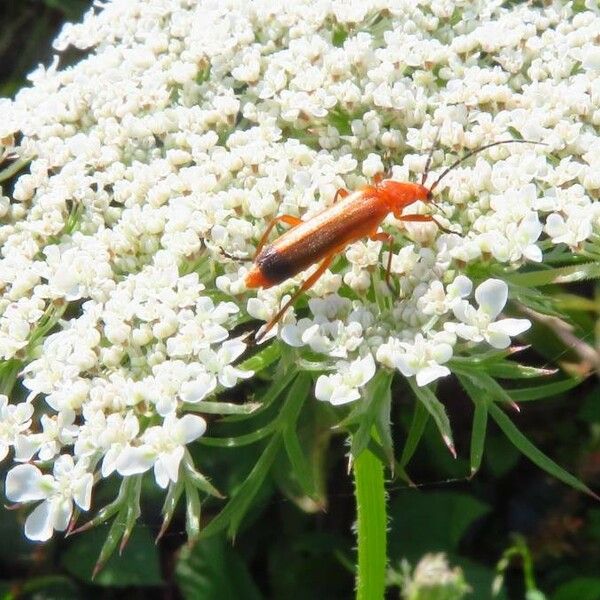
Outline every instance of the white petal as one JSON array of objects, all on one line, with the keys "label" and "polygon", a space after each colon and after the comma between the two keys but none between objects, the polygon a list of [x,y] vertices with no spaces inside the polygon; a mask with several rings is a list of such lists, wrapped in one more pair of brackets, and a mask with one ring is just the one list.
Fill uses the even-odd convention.
[{"label": "white petal", "polygon": [[523,250],[523,256],[529,260],[536,262],[541,262],[543,257],[542,251],[536,244],[532,244],[528,246]]},{"label": "white petal", "polygon": [[452,309],[454,314],[458,320],[464,323],[470,324],[476,320],[477,312],[474,307],[464,300],[458,300],[452,304]]},{"label": "white petal", "polygon": [[322,375],[318,377],[315,388],[315,397],[319,400],[329,402],[337,386],[342,385],[341,377],[338,373],[333,375]]},{"label": "white petal", "polygon": [[89,510],[91,502],[91,496],[93,484],[93,476],[90,472],[82,476],[78,481],[73,491],[73,500],[82,510]]},{"label": "white petal", "polygon": [[6,478],[5,491],[6,497],[13,502],[29,502],[44,499],[47,495],[41,486],[43,476],[40,470],[32,464],[23,464],[15,467],[9,471]]},{"label": "white petal", "polygon": [[58,531],[64,531],[68,525],[73,511],[72,502],[69,500],[56,500],[50,501],[51,507],[51,516],[53,528]]},{"label": "white petal", "polygon": [[356,388],[350,388],[344,385],[335,388],[331,397],[329,401],[332,405],[336,406],[345,404],[360,399],[360,394]]},{"label": "white petal", "polygon": [[161,454],[157,462],[164,468],[169,480],[176,482],[178,480],[179,466],[184,453],[184,448],[180,446],[168,453]]},{"label": "white petal", "polygon": [[234,361],[245,351],[247,346],[239,339],[231,339],[224,342],[218,352],[219,356],[221,360],[225,359],[226,363],[230,363]]},{"label": "white petal", "polygon": [[543,229],[543,226],[540,221],[536,211],[531,211],[521,222],[519,225],[519,234],[522,235],[526,234],[529,241],[534,242],[538,239]]},{"label": "white petal", "polygon": [[483,340],[483,337],[480,332],[478,328],[462,323],[452,324],[448,323],[447,325],[454,325],[450,330],[451,331],[460,337],[467,340],[478,342]]},{"label": "white petal", "polygon": [[506,348],[510,345],[511,341],[509,336],[501,332],[497,332],[489,331],[485,336],[486,341],[493,347],[498,349],[502,349]]},{"label": "white petal", "polygon": [[25,534],[28,539],[36,541],[46,541],[51,538],[54,531],[52,509],[50,502],[46,501],[36,507],[27,518],[25,524]]},{"label": "white petal", "polygon": [[177,436],[177,440],[181,440],[181,443],[187,444],[197,439],[205,433],[207,426],[206,421],[198,415],[186,414],[178,421],[176,426]]},{"label": "white petal", "polygon": [[463,298],[469,296],[471,293],[473,285],[471,280],[467,277],[463,275],[458,275],[454,280],[448,287],[448,293],[455,297],[457,296]]},{"label": "white petal", "polygon": [[199,402],[205,398],[208,395],[213,392],[216,387],[217,381],[214,375],[207,373],[201,373],[193,380],[182,384],[180,396],[184,402],[193,403]]},{"label": "white petal", "polygon": [[40,446],[39,442],[32,436],[20,435],[16,437],[14,449],[15,451],[15,456],[14,460],[17,462],[27,462],[31,459]]},{"label": "white petal", "polygon": [[441,343],[433,346],[432,350],[431,355],[435,362],[442,364],[446,362],[452,358],[453,352],[453,348],[448,344]]},{"label": "white petal", "polygon": [[101,472],[103,478],[107,477],[114,472],[116,468],[116,464],[121,452],[122,448],[114,443],[108,450],[104,456],[102,461]]},{"label": "white petal", "polygon": [[156,482],[162,489],[166,488],[169,482],[169,476],[167,470],[165,466],[161,460],[157,460],[157,461],[154,465],[154,474]]},{"label": "white petal", "polygon": [[133,447],[129,446],[124,449],[117,462],[117,470],[121,475],[126,476],[142,473],[151,468],[156,459],[156,455],[151,449],[143,445],[138,447]]},{"label": "white petal", "polygon": [[283,341],[288,345],[294,347],[300,347],[304,345],[301,337],[300,330],[297,325],[293,324],[286,324],[281,328],[280,332],[280,336]]},{"label": "white petal", "polygon": [[398,354],[396,357],[396,367],[405,377],[409,377],[415,374],[416,370],[414,364],[414,354]]},{"label": "white petal", "polygon": [[512,337],[520,334],[527,330],[531,327],[531,322],[527,319],[506,318],[490,324],[488,327],[488,332],[498,333],[502,333]]},{"label": "white petal", "polygon": [[504,281],[497,279],[488,279],[477,287],[475,293],[475,297],[481,310],[493,319],[499,314],[506,304],[508,297],[508,286]]},{"label": "white petal", "polygon": [[242,372],[240,370],[235,368],[230,365],[226,365],[222,367],[218,375],[219,383],[225,387],[229,388],[233,387],[237,384],[238,376],[238,372]]},{"label": "white petal", "polygon": [[357,385],[362,386],[372,379],[376,371],[376,367],[374,359],[371,353],[368,353],[364,358],[354,361],[351,366],[352,371],[356,374],[360,375]]},{"label": "white petal", "polygon": [[450,371],[447,367],[435,364],[431,364],[419,370],[416,376],[416,381],[418,386],[422,387],[439,378],[444,377],[450,375]]}]

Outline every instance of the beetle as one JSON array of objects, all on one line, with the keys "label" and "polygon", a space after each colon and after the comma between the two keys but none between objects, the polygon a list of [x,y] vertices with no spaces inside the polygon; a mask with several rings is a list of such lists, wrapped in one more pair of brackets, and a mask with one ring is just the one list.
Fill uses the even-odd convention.
[{"label": "beetle", "polygon": [[[428,203],[432,202],[434,190],[448,173],[472,156],[494,146],[510,143],[540,143],[527,140],[503,140],[484,145],[473,150],[454,162],[441,173],[430,187],[425,186],[434,147],[429,153],[420,183],[400,182],[380,175],[375,177],[373,184],[364,186],[352,193],[345,189],[337,190],[332,205],[306,221],[288,214],[277,216],[270,222],[258,244],[252,267],[245,277],[246,288],[268,288],[276,285],[317,263],[318,267],[307,279],[254,339],[256,343],[274,327],[300,295],[312,287],[330,265],[335,257],[350,244],[366,237],[390,243],[392,238],[389,234],[377,231],[384,218],[391,213],[400,221],[421,222],[435,222],[441,230],[447,231],[430,215],[402,214],[405,208],[418,201]],[[281,222],[292,227],[269,245],[267,241],[274,226]],[[392,254],[390,250],[385,281],[389,283]]]}]

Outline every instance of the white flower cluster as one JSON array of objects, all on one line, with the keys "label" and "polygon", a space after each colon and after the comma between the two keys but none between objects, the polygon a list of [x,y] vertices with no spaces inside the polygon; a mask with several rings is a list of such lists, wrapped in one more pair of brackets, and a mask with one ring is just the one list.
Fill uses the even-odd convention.
[{"label": "white flower cluster", "polygon": [[[30,75],[32,85],[0,103],[0,156],[30,163],[10,188],[0,189],[0,358],[18,366],[29,396],[17,404],[0,395],[0,454],[13,450],[18,465],[7,474],[6,497],[15,502],[41,502],[27,520],[26,535],[40,541],[67,527],[74,508],[89,509],[93,478],[141,473],[153,468],[158,486],[176,481],[185,445],[204,434],[206,421],[184,409],[252,374],[234,366],[247,346],[229,333],[247,315],[267,321],[306,274],[250,295],[242,284],[247,270],[224,255],[250,256],[270,220],[280,213],[308,218],[331,204],[338,188],[358,189],[390,162],[397,180],[416,180],[424,168],[426,155],[440,130],[430,181],[450,162],[446,154],[517,136],[546,145],[517,144],[495,147],[450,173],[436,191],[436,211],[455,233],[441,233],[433,223],[402,223],[389,216],[383,227],[397,237],[391,260],[393,295],[380,279],[388,257],[380,242],[360,241],[347,248],[343,270],[325,274],[311,291],[308,316],[298,319],[291,309],[275,334],[292,347],[307,347],[336,361],[336,371],[317,380],[316,397],[337,404],[355,400],[380,363],[426,384],[450,372],[445,365],[462,344],[485,342],[500,349],[528,327],[528,321],[498,318],[507,300],[507,284],[493,278],[476,286],[463,273],[469,263],[493,261],[516,268],[526,261],[541,262],[545,248],[562,243],[577,251],[600,230],[600,50],[600,16],[594,0],[578,3],[517,4],[506,7],[499,1],[326,0],[299,2],[219,0],[116,0],[93,7],[81,24],[65,26],[54,45],[59,53],[72,45],[87,54],[75,66],[62,66],[60,57]],[[54,461],[54,475],[45,474],[30,461]],[[12,176],[11,166],[0,172],[0,183]]]}]

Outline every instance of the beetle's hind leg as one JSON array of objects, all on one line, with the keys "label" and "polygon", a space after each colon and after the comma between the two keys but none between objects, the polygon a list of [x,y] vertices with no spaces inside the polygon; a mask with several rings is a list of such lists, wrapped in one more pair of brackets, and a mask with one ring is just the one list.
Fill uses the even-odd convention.
[{"label": "beetle's hind leg", "polygon": [[304,282],[292,296],[277,313],[266,325],[263,330],[258,332],[254,337],[254,342],[256,343],[260,341],[281,319],[290,306],[294,304],[297,299],[301,294],[309,289],[314,285],[327,269],[330,265],[336,253],[334,252],[325,257],[321,262],[318,267]]}]

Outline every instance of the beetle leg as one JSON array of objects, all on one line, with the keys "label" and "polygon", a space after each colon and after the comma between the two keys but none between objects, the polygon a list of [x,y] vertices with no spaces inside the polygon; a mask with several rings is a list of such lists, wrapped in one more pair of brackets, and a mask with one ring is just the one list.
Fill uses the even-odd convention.
[{"label": "beetle leg", "polygon": [[254,336],[254,341],[255,343],[259,341],[278,323],[288,309],[297,299],[301,294],[312,287],[324,273],[331,263],[336,253],[332,252],[323,259],[316,270],[308,277],[300,287],[269,322],[265,326],[264,330]]},{"label": "beetle leg", "polygon": [[384,232],[380,232],[369,236],[371,240],[377,241],[381,241],[388,244],[388,259],[386,269],[385,281],[389,289],[394,293],[390,283],[391,270],[392,256],[392,250],[393,238],[391,235]]},{"label": "beetle leg", "polygon": [[333,203],[335,204],[340,198],[342,199],[347,197],[350,193],[349,191],[343,188],[339,188],[336,192],[334,196]]},{"label": "beetle leg", "polygon": [[383,172],[379,172],[374,175],[372,179],[373,183],[375,184],[375,186],[379,185],[383,180],[387,178],[387,173],[388,172],[384,171]]},{"label": "beetle leg", "polygon": [[283,222],[293,227],[297,226],[303,222],[301,219],[292,215],[285,214],[276,217],[272,219],[262,236],[256,249],[254,258],[256,258],[264,246],[267,240],[270,233],[275,225],[279,222]]},{"label": "beetle leg", "polygon": [[402,221],[413,222],[434,222],[440,230],[446,233],[457,233],[442,225],[436,218],[430,215],[405,215],[398,218]]}]

